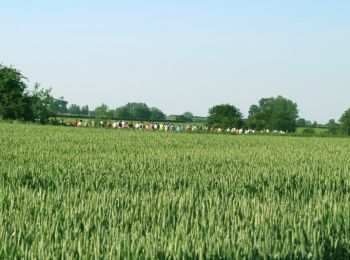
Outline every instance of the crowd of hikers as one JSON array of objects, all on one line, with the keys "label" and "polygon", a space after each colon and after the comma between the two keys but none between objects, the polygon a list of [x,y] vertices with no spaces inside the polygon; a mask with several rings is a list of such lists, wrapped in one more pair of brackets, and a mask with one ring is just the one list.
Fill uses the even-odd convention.
[{"label": "crowd of hikers", "polygon": [[65,121],[61,119],[57,121],[56,120],[56,124],[64,126],[79,127],[95,127],[115,129],[125,129],[136,130],[149,131],[172,132],[212,132],[221,133],[244,134],[270,133],[279,134],[285,134],[285,131],[275,130],[271,130],[267,129],[259,131],[253,129],[233,128],[210,127],[202,124],[177,124],[166,122],[145,122],[141,121],[135,122],[130,122],[122,120],[101,120],[97,121],[93,120],[77,120],[79,119]]}]

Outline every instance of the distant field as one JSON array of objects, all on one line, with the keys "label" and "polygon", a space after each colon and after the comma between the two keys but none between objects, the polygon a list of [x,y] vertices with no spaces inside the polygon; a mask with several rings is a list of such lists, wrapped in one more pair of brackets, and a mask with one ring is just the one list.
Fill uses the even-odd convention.
[{"label": "distant field", "polygon": [[[330,131],[326,128],[312,128],[315,132],[316,135],[323,135],[328,133]],[[296,134],[302,134],[303,132],[303,130],[307,129],[304,127],[300,127],[298,128],[297,129]]]},{"label": "distant field", "polygon": [[314,138],[279,136],[239,136],[204,134],[203,135],[130,131],[120,131],[105,129],[44,126],[0,123],[0,258],[144,258],[258,258],[346,258],[350,257],[350,138]]}]

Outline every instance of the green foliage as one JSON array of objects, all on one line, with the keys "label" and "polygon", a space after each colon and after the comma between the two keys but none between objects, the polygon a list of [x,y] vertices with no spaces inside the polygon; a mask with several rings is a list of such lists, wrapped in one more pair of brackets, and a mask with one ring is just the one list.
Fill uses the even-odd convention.
[{"label": "green foliage", "polygon": [[193,121],[194,116],[193,115],[191,112],[186,112],[182,114],[188,121]]},{"label": "green foliage", "polygon": [[341,132],[340,130],[340,126],[336,121],[335,119],[331,119],[325,126],[327,127],[330,134],[335,135],[340,133]]},{"label": "green foliage", "polygon": [[130,118],[132,117],[130,112],[128,108],[126,106],[122,106],[122,107],[117,108],[114,113],[114,117],[119,118]]},{"label": "green foliage", "polygon": [[0,149],[0,259],[217,259],[350,259],[350,177],[349,161],[350,138],[307,138],[259,136],[200,135],[163,133],[147,133],[140,131],[119,131],[82,128],[68,128],[2,123],[0,127],[0,142],[5,149]]},{"label": "green foliage", "polygon": [[316,133],[315,129],[313,128],[305,128],[302,130],[302,134],[309,135],[315,135]]},{"label": "green foliage", "polygon": [[4,119],[17,119],[32,120],[33,114],[30,107],[31,105],[30,97],[26,91],[27,86],[24,81],[26,79],[19,70],[9,67],[4,66],[0,64],[0,117]]},{"label": "green foliage", "polygon": [[59,97],[58,99],[54,99],[52,109],[55,114],[60,113],[66,113],[68,112],[68,108],[67,107],[68,103],[65,99],[64,101],[64,97]]},{"label": "green foliage", "polygon": [[131,116],[131,118],[145,119],[149,119],[151,118],[151,114],[150,110],[146,104],[144,103],[127,103],[126,106]]},{"label": "green foliage", "polygon": [[[325,128],[321,128],[303,127],[299,127],[301,128],[297,128],[296,132],[293,134],[296,136],[306,136],[310,135],[320,137],[330,137],[335,135],[328,130],[330,129]],[[337,134],[338,136],[338,133]]]},{"label": "green foliage", "polygon": [[209,115],[207,119],[207,124],[211,126],[215,125],[222,128],[233,127],[239,128],[243,126],[243,117],[240,111],[235,106],[227,104],[223,104],[221,105],[217,105],[209,109]]},{"label": "green foliage", "polygon": [[88,105],[84,105],[86,106],[82,106],[81,109],[81,114],[84,115],[88,116],[90,114],[89,107]]},{"label": "green foliage", "polygon": [[103,104],[97,107],[94,111],[95,117],[101,118],[105,118],[110,117],[109,109],[107,105],[103,103]]},{"label": "green foliage", "polygon": [[176,115],[175,118],[176,121],[185,122],[192,122],[193,120],[193,114],[190,112],[186,112],[181,115]]},{"label": "green foliage", "polygon": [[[50,117],[54,116],[55,112],[55,108],[57,108],[58,104],[57,105],[57,100],[55,100],[51,94],[51,89],[46,89],[40,88],[40,84],[36,83],[34,87],[34,89],[31,94],[31,97],[32,109],[34,113],[34,119],[39,120],[39,122],[44,124],[47,123]],[[64,103],[60,99],[59,104],[60,104]]]},{"label": "green foliage", "polygon": [[69,108],[68,109],[68,113],[72,115],[78,115],[82,114],[82,111],[80,106],[76,104],[70,104]]},{"label": "green foliage", "polygon": [[320,127],[321,125],[316,122],[318,121],[314,121],[311,126],[314,128]]},{"label": "green foliage", "polygon": [[312,125],[311,121],[307,120],[303,118],[298,118],[300,119],[297,119],[296,123],[298,127],[310,127]]},{"label": "green foliage", "polygon": [[40,88],[40,84],[36,83],[32,92],[26,92],[27,87],[24,81],[26,78],[18,70],[0,65],[0,116],[4,119],[16,119],[32,121],[37,120],[42,123],[47,123],[49,118],[56,113],[65,113],[67,110],[67,102],[61,97],[58,99],[53,98],[51,94],[51,89],[46,89]]},{"label": "green foliage", "polygon": [[350,135],[350,107],[348,110],[344,112],[339,121],[340,123],[340,125],[343,131],[348,135]]},{"label": "green foliage", "polygon": [[151,112],[150,119],[153,120],[164,120],[166,119],[166,115],[159,109],[155,107],[151,107],[153,108],[150,108],[150,114]]},{"label": "green foliage", "polygon": [[150,108],[144,103],[138,103],[134,102],[132,103],[128,103],[124,106],[117,108],[116,109],[114,113],[114,117],[118,118],[127,119],[132,119],[151,120],[164,120],[166,116],[165,115],[162,111],[157,108],[153,107],[154,108]]},{"label": "green foliage", "polygon": [[176,121],[183,122],[192,122],[192,118],[187,117],[184,115],[176,115],[175,118]]},{"label": "green foliage", "polygon": [[248,128],[259,130],[267,129],[266,128],[266,121],[264,113],[262,113],[260,107],[257,105],[252,105],[249,110],[249,115],[247,121],[246,119],[246,124]]},{"label": "green foliage", "polygon": [[166,121],[167,120],[175,121],[176,119],[176,115],[167,115],[166,117]]},{"label": "green foliage", "polygon": [[298,117],[298,113],[297,104],[292,101],[280,96],[276,98],[264,98],[259,101],[259,105],[253,105],[250,109],[248,118],[247,123],[250,127],[258,130],[267,129],[274,129],[286,131],[291,132],[295,132],[297,124],[296,125],[296,120]]}]

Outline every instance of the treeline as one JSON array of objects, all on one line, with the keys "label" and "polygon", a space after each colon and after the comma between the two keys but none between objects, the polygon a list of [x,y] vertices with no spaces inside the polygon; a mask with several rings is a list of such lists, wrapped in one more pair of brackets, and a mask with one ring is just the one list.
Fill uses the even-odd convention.
[{"label": "treeline", "polygon": [[14,68],[5,66],[0,64],[0,117],[4,119],[16,119],[28,121],[36,121],[44,124],[48,122],[49,118],[58,115],[83,117],[81,116],[104,118],[118,118],[144,120],[169,120],[185,122],[191,122],[198,119],[191,113],[187,111],[181,115],[171,115],[169,119],[158,107],[149,107],[147,104],[134,102],[115,108],[109,108],[106,104],[102,104],[91,111],[88,105],[80,106],[76,104],[69,104],[63,97],[57,98],[52,97],[51,89],[41,88],[40,84],[36,83],[33,91],[28,91],[26,82],[27,78],[22,75],[20,71]]},{"label": "treeline", "polygon": [[180,115],[170,115],[168,116],[157,107],[149,107],[146,103],[130,102],[123,106],[118,107],[114,109],[109,108],[105,103],[97,107],[93,110],[89,110],[89,106],[88,105],[80,107],[80,105],[72,104],[56,112],[57,115],[82,116],[113,119],[113,118],[126,119],[153,120],[153,121],[162,120],[162,121],[167,120],[185,122],[200,121],[205,119],[199,117],[195,117],[191,112],[186,112]]},{"label": "treeline", "polygon": [[237,128],[252,129],[259,131],[264,130],[280,130],[288,132],[295,132],[297,128],[302,128],[302,134],[308,135],[312,134],[316,134],[315,128],[324,128],[328,129],[328,133],[334,135],[350,135],[350,108],[344,112],[338,122],[334,119],[329,120],[327,124],[323,125],[298,117],[298,107],[296,103],[279,95],[278,97],[264,98],[259,101],[258,104],[255,104],[250,107],[248,117],[245,119],[239,109],[232,105],[228,104],[224,104],[215,106],[209,110],[209,115],[207,119],[207,124],[211,126],[225,128],[233,127]]},{"label": "treeline", "polygon": [[298,108],[296,103],[281,96],[278,97],[266,98],[261,99],[257,105],[251,105],[248,116],[245,119],[239,109],[232,105],[228,104],[224,104],[215,106],[209,110],[209,115],[207,119],[207,124],[211,126],[224,128],[229,127],[252,129],[259,131],[264,130],[280,130],[288,132],[295,132],[297,128],[302,128],[302,134],[309,135],[316,134],[315,128],[324,128],[328,130],[328,134],[335,135],[350,135],[350,108],[344,112],[338,122],[334,119],[330,119],[328,123],[324,125],[301,118],[298,115]]},{"label": "treeline", "polygon": [[47,89],[41,88],[40,84],[35,83],[33,91],[28,91],[26,82],[27,78],[22,75],[20,71],[14,68],[0,65],[0,117],[3,119],[16,119],[28,121],[37,121],[41,123],[47,123],[50,117],[57,115],[67,115],[86,116],[106,118],[121,118],[151,120],[165,120],[166,116],[161,110],[155,107],[149,107],[143,103],[129,103],[123,106],[113,109],[109,109],[107,105],[103,104],[95,109],[91,111],[87,105],[81,107],[75,104],[68,106],[68,102],[62,97],[58,98],[54,98],[51,93],[51,89]]},{"label": "treeline", "polygon": [[60,106],[65,105],[65,101],[62,99],[54,99],[51,94],[51,89],[41,89],[39,84],[35,84],[33,91],[28,91],[25,82],[26,78],[16,69],[0,65],[0,116],[4,119],[17,119],[29,121],[37,120],[43,123],[45,123],[55,109],[60,109]]},{"label": "treeline", "polygon": [[294,132],[297,127],[296,121],[298,117],[298,113],[297,104],[281,96],[274,98],[264,98],[260,100],[258,104],[255,104],[250,107],[248,118],[244,119],[242,114],[239,109],[232,105],[227,104],[215,106],[209,110],[209,115],[207,121],[208,124],[225,128],[230,127],[252,129],[260,131],[261,130],[268,129],[281,130],[289,132]]},{"label": "treeline", "polygon": [[65,115],[84,116],[104,118],[126,118],[131,119],[154,120],[165,120],[166,116],[161,110],[155,107],[149,107],[144,103],[139,103],[133,102],[135,103],[128,103],[125,105],[114,109],[110,109],[105,103],[95,108],[94,110],[90,111],[88,106],[84,106],[80,107],[81,106],[72,103],[69,107],[64,110],[59,111],[55,114],[57,115],[61,114]]},{"label": "treeline", "polygon": [[[40,84],[36,83],[32,91],[28,91],[26,79],[19,70],[12,67],[8,67],[0,64],[0,118],[5,119],[16,119],[28,121],[34,121],[42,123],[47,123],[50,117],[57,115],[90,116],[89,117],[130,119],[159,121],[160,120],[170,120],[184,122],[191,122],[195,120],[203,121],[203,118],[194,117],[192,113],[186,112],[181,115],[172,115],[168,116],[159,109],[155,107],[150,107],[143,103],[131,103],[112,109],[105,104],[103,104],[91,111],[87,105],[83,106],[72,104],[68,106],[68,102],[62,97],[58,98],[54,98],[51,93],[51,89],[40,88]],[[224,128],[238,128],[253,129],[258,131],[266,129],[273,130],[280,130],[288,132],[295,132],[298,127],[304,127],[308,133],[313,131],[309,129],[321,126],[316,122],[312,122],[299,117],[297,104],[291,100],[278,96],[279,97],[264,98],[250,107],[247,118],[244,118],[239,109],[232,105],[228,104],[217,105],[209,109],[209,114],[205,122],[208,126]],[[346,134],[350,135],[350,107],[341,117],[338,122],[332,118],[326,126],[332,134]]]}]

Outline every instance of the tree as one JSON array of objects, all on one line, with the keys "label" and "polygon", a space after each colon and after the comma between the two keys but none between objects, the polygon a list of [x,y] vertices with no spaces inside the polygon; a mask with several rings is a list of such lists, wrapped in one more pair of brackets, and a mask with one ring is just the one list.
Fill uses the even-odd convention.
[{"label": "tree", "polygon": [[151,118],[155,120],[158,119],[165,118],[165,115],[159,109],[155,108],[150,109],[145,103],[138,103],[134,102],[132,103],[127,103],[126,105],[116,108],[114,115],[118,118],[131,119],[133,119],[150,120]]},{"label": "tree", "polygon": [[47,89],[41,88],[39,83],[35,83],[34,88],[34,89],[31,94],[31,99],[32,107],[34,114],[34,118],[39,121],[39,122],[44,124],[48,122],[49,118],[53,116],[54,114],[54,108],[55,108],[57,104],[56,104],[55,100],[51,94],[51,88]]},{"label": "tree", "polygon": [[109,117],[110,113],[109,115],[109,110],[107,105],[103,103],[103,105],[102,103],[99,107],[95,108],[95,116],[98,117]]},{"label": "tree", "polygon": [[150,119],[153,120],[164,120],[166,119],[166,115],[159,109],[155,107],[151,107],[153,108],[150,108]]},{"label": "tree", "polygon": [[184,121],[192,122],[193,121],[193,117],[194,117],[192,113],[190,112],[186,112],[182,114],[186,120]]},{"label": "tree", "polygon": [[264,98],[260,100],[258,105],[253,105],[250,110],[248,120],[248,124],[258,130],[265,129],[274,129],[288,131],[293,133],[296,129],[296,120],[298,117],[298,113],[297,104],[292,101],[280,96],[276,98]]},{"label": "tree", "polygon": [[350,107],[348,110],[344,112],[339,121],[340,123],[340,125],[343,131],[348,135],[350,135]]},{"label": "tree", "polygon": [[87,116],[89,115],[89,106],[87,105],[83,106],[81,108],[81,114]]},{"label": "tree", "polygon": [[190,112],[186,112],[181,115],[176,116],[176,120],[178,121],[187,122],[192,122],[193,120],[193,114]]},{"label": "tree", "polygon": [[73,115],[78,115],[82,114],[82,111],[79,105],[75,104],[71,104],[68,109],[68,112]]},{"label": "tree", "polygon": [[183,115],[176,115],[175,118],[176,121],[183,122],[191,122],[192,120]]},{"label": "tree", "polygon": [[185,122],[191,122],[193,121],[193,117],[194,117],[192,113],[190,112],[186,112],[181,115],[176,115],[175,118],[176,121]]},{"label": "tree", "polygon": [[121,106],[123,107],[116,108],[114,113],[114,117],[122,119],[129,118],[131,118],[131,115],[129,109],[125,106]]},{"label": "tree", "polygon": [[312,125],[311,121],[307,120],[303,118],[298,118],[300,119],[297,119],[296,123],[298,127],[310,127]]},{"label": "tree", "polygon": [[58,99],[54,99],[53,106],[53,111],[55,114],[59,113],[63,114],[61,113],[66,113],[68,112],[68,108],[67,107],[68,103],[65,99],[64,101],[64,97],[59,97]]},{"label": "tree", "polygon": [[29,96],[26,90],[27,86],[24,81],[26,79],[19,70],[9,67],[4,66],[0,64],[0,116],[4,119],[17,119],[32,120],[33,116],[31,109],[31,101]]},{"label": "tree", "polygon": [[212,126],[216,125],[223,128],[232,127],[240,128],[243,124],[242,115],[240,111],[235,106],[227,104],[223,104],[221,105],[217,105],[209,109],[209,115],[207,119],[207,124]]},{"label": "tree", "polygon": [[318,121],[314,121],[311,126],[314,128],[316,128],[320,125],[316,122]]},{"label": "tree", "polygon": [[331,134],[337,134],[339,129],[339,125],[336,121],[335,119],[330,119],[328,123],[325,125],[328,129]]},{"label": "tree", "polygon": [[181,122],[192,122],[192,119],[187,117],[186,116],[182,114],[183,115],[177,115],[175,116],[175,120]]},{"label": "tree", "polygon": [[151,115],[151,114],[150,110],[146,104],[142,103],[129,103],[126,105],[128,108],[132,118],[139,119],[150,119]]},{"label": "tree", "polygon": [[252,105],[249,110],[248,120],[247,118],[246,123],[246,124],[248,128],[259,130],[262,130],[265,126],[265,122],[263,117],[263,113],[261,113],[260,107],[257,105]]}]

